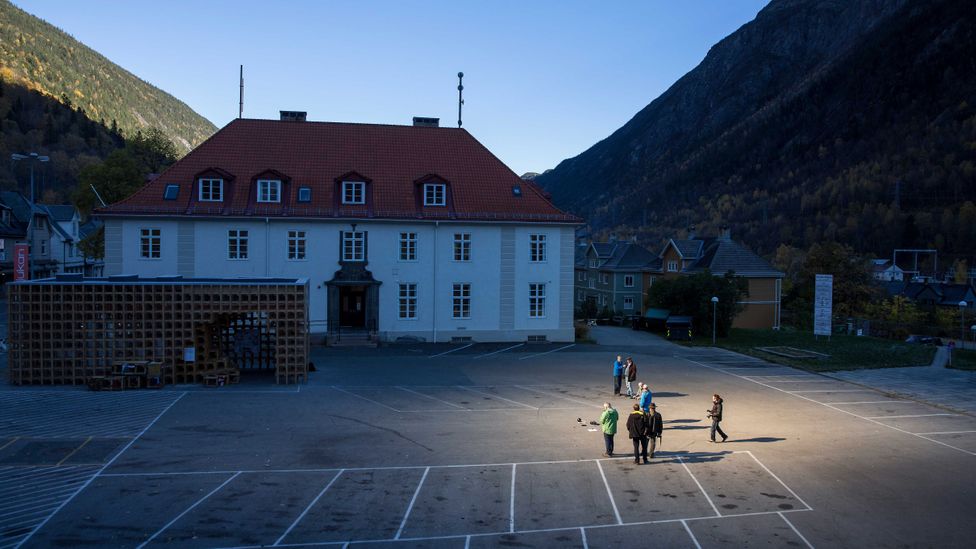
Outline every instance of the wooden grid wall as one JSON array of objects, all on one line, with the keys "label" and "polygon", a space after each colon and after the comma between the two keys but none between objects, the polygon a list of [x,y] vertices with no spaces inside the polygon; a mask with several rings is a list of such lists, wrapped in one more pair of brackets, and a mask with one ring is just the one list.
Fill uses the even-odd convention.
[{"label": "wooden grid wall", "polygon": [[[211,344],[222,319],[249,313],[264,313],[273,332],[276,383],[290,384],[307,380],[308,348],[307,286],[297,284],[215,284],[97,282],[93,283],[45,283],[9,283],[9,376],[11,384],[84,384],[88,377],[107,375],[114,363],[126,360],[150,360],[162,362],[165,383],[200,383],[208,373],[221,368],[223,358],[218,356],[219,346]],[[186,347],[195,347],[197,358],[194,362],[183,362],[183,352]]]}]

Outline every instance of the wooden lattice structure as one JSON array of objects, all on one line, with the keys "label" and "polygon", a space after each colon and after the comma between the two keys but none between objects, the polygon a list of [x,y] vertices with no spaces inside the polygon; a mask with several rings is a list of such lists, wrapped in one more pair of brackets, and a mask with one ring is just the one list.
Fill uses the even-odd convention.
[{"label": "wooden lattice structure", "polygon": [[308,279],[224,279],[140,278],[132,276],[86,279],[73,275],[61,275],[56,278],[7,284],[9,303],[9,376],[11,384],[82,384],[93,377],[106,375],[119,361],[157,361],[162,363],[164,383],[201,383],[213,373],[236,368],[235,361],[243,359],[233,351],[234,334],[246,330],[257,331],[258,357],[274,371],[277,384],[305,382],[308,374]]}]

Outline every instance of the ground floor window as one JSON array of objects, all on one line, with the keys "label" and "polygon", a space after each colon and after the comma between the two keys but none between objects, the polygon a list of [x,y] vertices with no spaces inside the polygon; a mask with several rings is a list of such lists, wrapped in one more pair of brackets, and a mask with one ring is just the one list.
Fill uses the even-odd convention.
[{"label": "ground floor window", "polygon": [[545,297],[546,285],[543,283],[531,283],[529,286],[529,318],[540,318],[545,316]]},{"label": "ground floor window", "polygon": [[471,302],[470,298],[471,292],[470,283],[453,283],[452,301],[453,303],[452,312],[453,319],[463,319],[470,318],[470,308]]},{"label": "ground floor window", "polygon": [[631,297],[625,297],[624,300],[624,305],[623,305],[625,310],[633,310],[634,306],[634,299]]},{"label": "ground floor window", "polygon": [[401,283],[399,286],[399,319],[417,319],[417,283]]}]

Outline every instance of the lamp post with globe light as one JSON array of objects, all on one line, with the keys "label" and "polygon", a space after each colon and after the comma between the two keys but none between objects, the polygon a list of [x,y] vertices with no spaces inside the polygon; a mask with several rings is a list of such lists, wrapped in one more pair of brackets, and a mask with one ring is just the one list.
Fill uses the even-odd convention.
[{"label": "lamp post with globe light", "polygon": [[713,347],[716,343],[716,339],[717,307],[717,303],[719,302],[719,298],[716,296],[711,297],[711,302],[713,306],[713,321],[712,342]]}]

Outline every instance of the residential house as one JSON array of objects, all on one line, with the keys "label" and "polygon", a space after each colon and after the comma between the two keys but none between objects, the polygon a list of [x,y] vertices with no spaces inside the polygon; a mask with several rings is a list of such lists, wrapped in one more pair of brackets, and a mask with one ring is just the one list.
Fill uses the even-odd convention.
[{"label": "residential house", "polygon": [[582,311],[588,309],[599,313],[605,310],[614,315],[625,316],[643,314],[648,287],[644,274],[649,269],[658,268],[658,258],[632,240],[618,241],[614,240],[604,243],[591,243],[583,248],[578,248],[577,259],[575,267],[576,279],[576,309]]},{"label": "residential house", "polygon": [[876,259],[872,261],[872,275],[874,279],[884,282],[899,281],[904,280],[904,271],[896,265],[891,260],[883,259]]},{"label": "residential house", "polygon": [[479,341],[572,340],[574,230],[581,220],[558,209],[532,184],[522,180],[464,129],[436,127],[436,122],[415,119],[413,126],[312,122],[299,112],[282,112],[282,120],[235,119],[128,199],[95,211],[105,225],[106,275],[135,274],[145,276],[310,278],[309,320],[312,336],[364,330],[388,341],[409,336],[429,341],[474,340]]},{"label": "residential house", "polygon": [[892,281],[881,285],[889,296],[901,296],[920,306],[934,306],[958,308],[960,302],[965,301],[967,310],[976,309],[976,292],[971,284],[960,284],[929,282],[914,282],[910,281],[904,282]]},{"label": "residential house", "polygon": [[659,255],[661,270],[648,273],[648,285],[652,284],[655,277],[670,278],[695,274],[707,271],[716,276],[723,276],[730,271],[747,281],[748,294],[738,303],[744,307],[733,321],[733,328],[779,328],[781,316],[781,302],[783,273],[775,269],[765,260],[741,244],[733,240],[729,227],[723,227],[717,237],[697,237],[692,227],[686,239],[669,239]]}]

